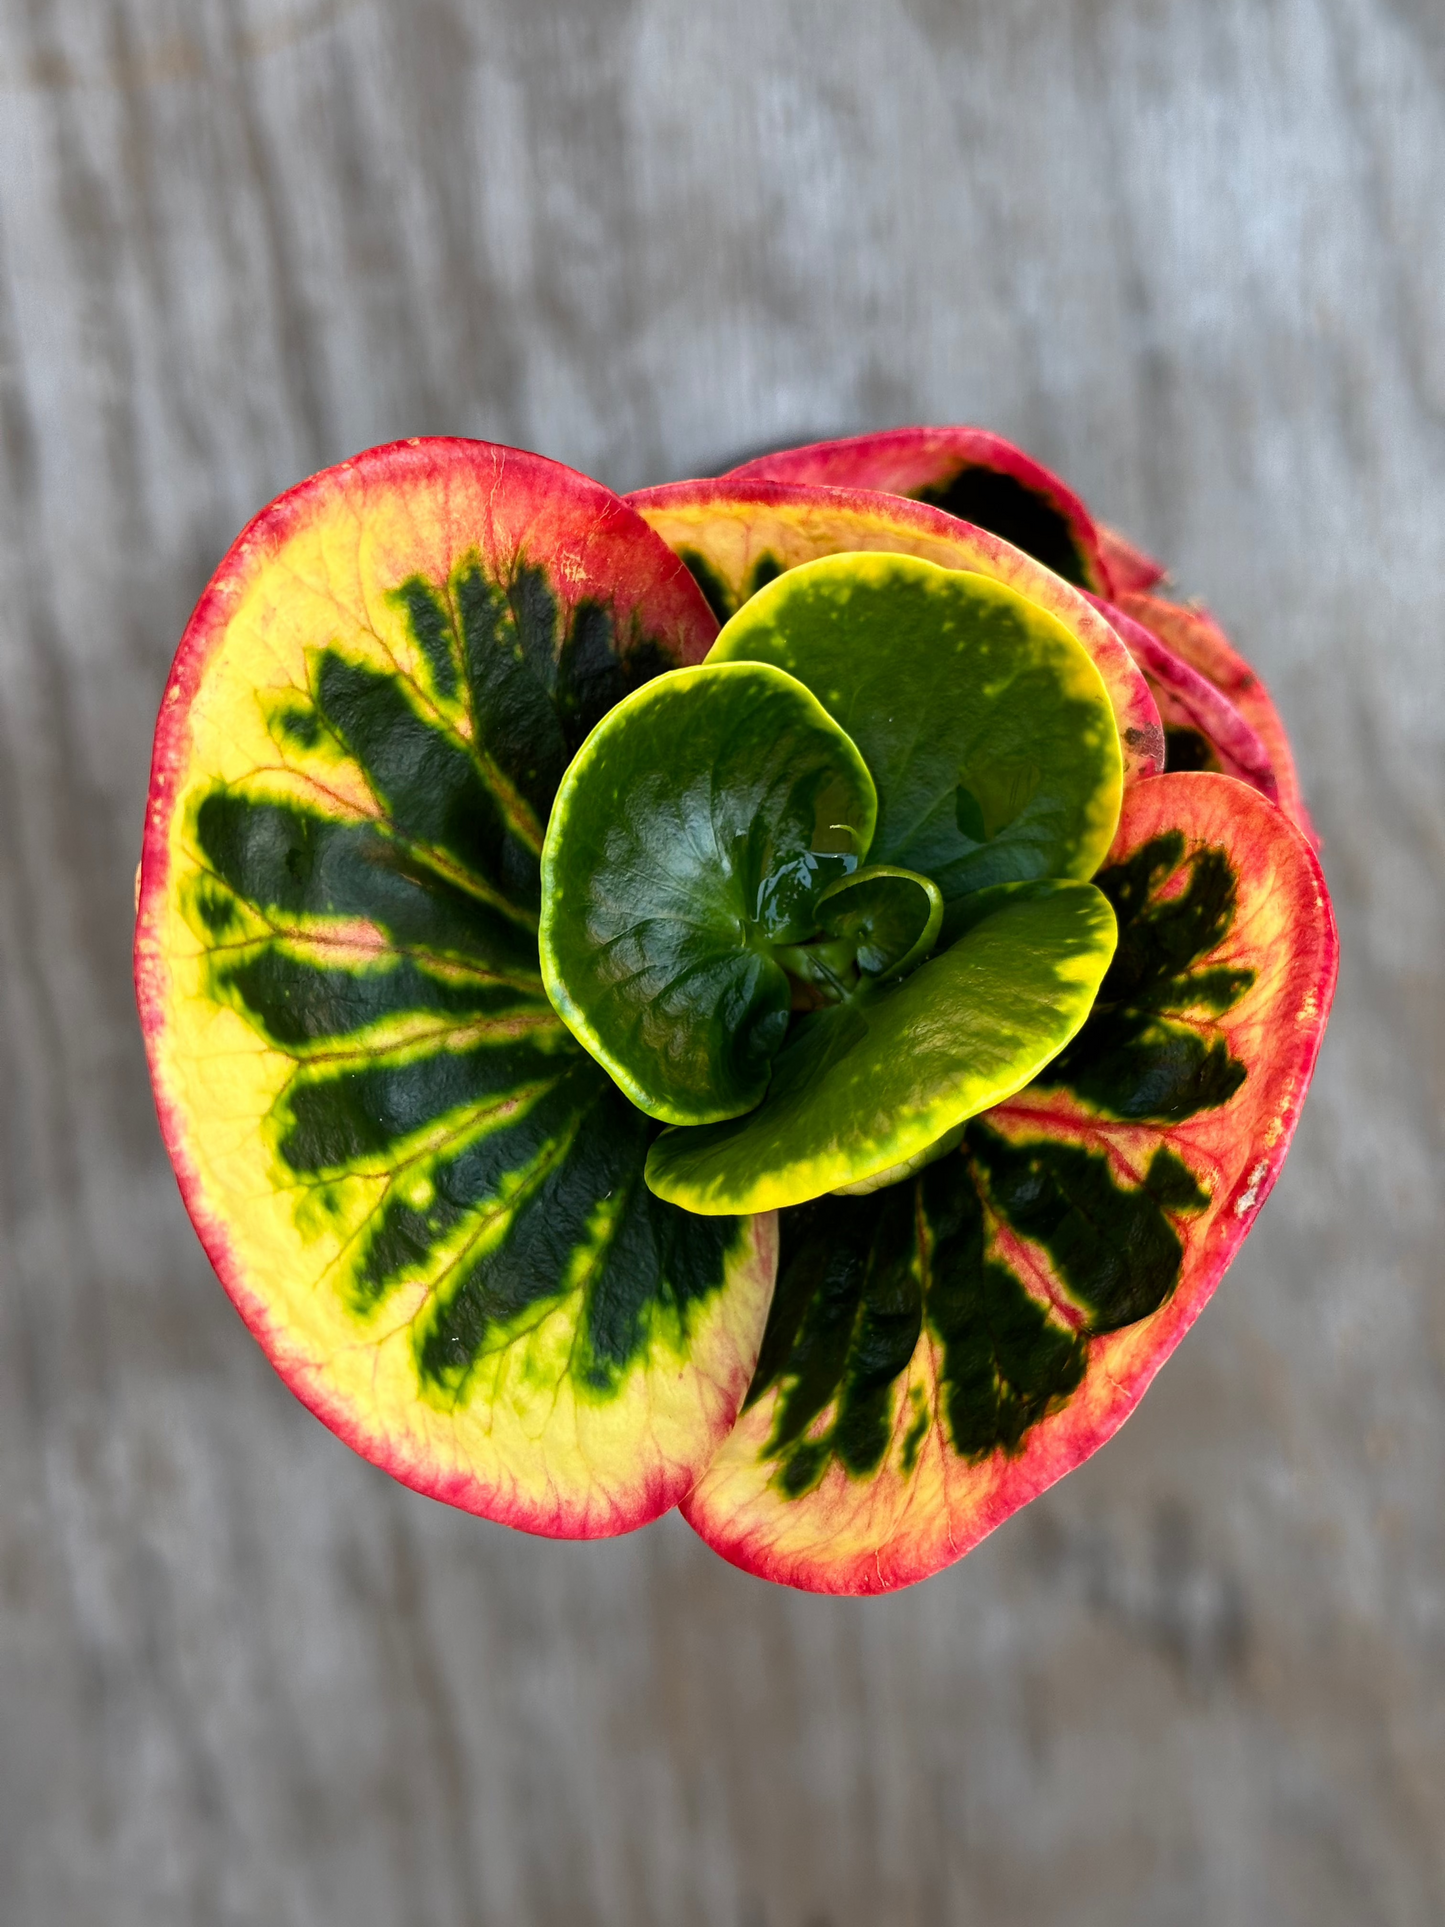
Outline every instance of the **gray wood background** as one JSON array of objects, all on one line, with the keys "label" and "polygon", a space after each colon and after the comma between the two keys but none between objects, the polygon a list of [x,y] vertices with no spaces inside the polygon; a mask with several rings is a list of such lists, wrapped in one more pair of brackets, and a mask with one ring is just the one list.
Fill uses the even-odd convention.
[{"label": "gray wood background", "polygon": [[[509,0],[505,0],[0,0],[0,1920],[8,1927],[591,1927],[1120,1927],[1425,1927],[1445,1920],[1445,373],[1445,14],[1439,0]],[[818,1602],[729,1570],[674,1520],[605,1547],[530,1542],[405,1493],[349,1454],[287,1396],[227,1305],[184,1219],[155,1130],[128,983],[131,895],[154,710],[185,615],[233,532],[282,486],[369,443],[444,429],[530,444],[625,487],[695,471],[770,440],[917,419],[981,421],[1022,440],[1210,600],[1269,677],[1296,735],[1341,917],[1346,958],[1334,1025],[1290,1168],[1214,1306],[1118,1441],[953,1571],[889,1602]]]}]

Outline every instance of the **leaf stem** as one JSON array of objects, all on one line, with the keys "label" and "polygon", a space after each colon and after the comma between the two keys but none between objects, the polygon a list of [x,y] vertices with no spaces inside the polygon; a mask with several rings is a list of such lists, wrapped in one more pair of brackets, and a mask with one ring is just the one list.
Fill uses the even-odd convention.
[{"label": "leaf stem", "polygon": [[858,987],[859,973],[855,962],[857,945],[846,939],[834,939],[821,942],[772,946],[772,955],[796,986],[806,991],[805,1006],[844,1001]]}]

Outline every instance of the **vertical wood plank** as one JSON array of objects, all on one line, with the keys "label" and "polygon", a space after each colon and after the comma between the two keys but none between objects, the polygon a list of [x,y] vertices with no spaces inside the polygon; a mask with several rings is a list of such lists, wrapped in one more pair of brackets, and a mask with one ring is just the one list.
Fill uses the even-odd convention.
[{"label": "vertical wood plank", "polygon": [[[728,10],[657,0],[0,0],[0,1895],[23,1927],[573,1924],[841,1927],[951,1923],[1433,1923],[1445,1916],[1445,1548],[1441,1156],[1445,1151],[1445,664],[1438,608],[1445,571],[1445,18],[1431,0],[1014,0],[736,0]],[[978,420],[1018,437],[1209,597],[1269,678],[1294,729],[1342,918],[1346,971],[1321,1073],[1287,1176],[1217,1303],[1118,1443],[951,1572],[891,1602],[823,1602],[768,1589],[722,1566],[675,1520],[605,1547],[539,1544],[429,1505],[359,1463],[288,1399],[232,1315],[187,1226],[155,1133],[127,980],[132,887],[155,702],[188,609],[235,529],[279,488],[365,444],[444,429],[536,446],[624,487],[707,468],[765,442],[907,419]]]}]

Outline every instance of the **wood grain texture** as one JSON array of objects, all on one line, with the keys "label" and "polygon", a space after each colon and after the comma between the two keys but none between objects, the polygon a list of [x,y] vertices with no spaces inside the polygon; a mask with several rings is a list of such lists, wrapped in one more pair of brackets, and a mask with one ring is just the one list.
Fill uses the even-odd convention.
[{"label": "wood grain texture", "polygon": [[[571,1927],[917,1927],[1005,1920],[1027,1927],[1352,1927],[1445,1919],[1445,972],[1445,200],[1445,13],[1431,0],[732,0],[0,0],[0,1801],[0,1918],[19,1927]],[[677,1520],[599,1548],[529,1542],[408,1495],[350,1455],[288,1398],[232,1314],[187,1225],[156,1135],[128,982],[131,894],[154,709],[187,611],[236,528],[269,496],[317,466],[396,435],[454,430],[535,446],[625,488],[712,466],[783,438],[922,419],[979,421],[1017,438],[1207,597],[1270,681],[1295,734],[1340,913],[1345,963],[1334,1025],[1290,1168],[1218,1300],[1117,1443],[949,1573],[883,1603],[827,1602],[768,1589],[715,1561]]]}]

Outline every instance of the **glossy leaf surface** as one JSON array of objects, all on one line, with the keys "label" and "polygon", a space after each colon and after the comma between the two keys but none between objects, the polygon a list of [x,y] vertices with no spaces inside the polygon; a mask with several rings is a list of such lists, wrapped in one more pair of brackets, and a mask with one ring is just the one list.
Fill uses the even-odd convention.
[{"label": "glossy leaf surface", "polygon": [[1164,767],[1164,739],[1157,707],[1144,676],[1112,627],[1081,593],[1017,548],[928,506],[893,495],[760,481],[721,480],[680,483],[627,498],[687,565],[724,623],[752,596],[784,572],[827,555],[868,551],[917,556],[947,569],[968,571],[1004,584],[1056,618],[1083,647],[1099,671],[1113,706],[1126,784],[1156,774]]},{"label": "glossy leaf surface", "polygon": [[1014,1099],[967,1124],[961,1148],[904,1184],[863,1199],[827,1199],[783,1215],[779,1283],[749,1403],[737,1428],[683,1508],[691,1523],[729,1560],[775,1580],[826,1592],[877,1592],[908,1584],[949,1563],[1106,1441],[1128,1415],[1215,1288],[1279,1172],[1309,1083],[1333,992],[1338,947],[1319,864],[1299,830],[1254,790],[1220,775],[1182,773],[1131,789],[1109,862],[1096,880],[1119,914],[1119,948],[1094,1012],[1072,1045]]},{"label": "glossy leaf surface", "polygon": [[675,1503],[729,1427],[751,1369],[772,1280],[770,1221],[704,1221],[664,1207],[642,1183],[648,1126],[565,1031],[543,995],[536,941],[543,828],[566,761],[603,712],[661,670],[699,660],[715,627],[691,580],[650,532],[606,490],[553,463],[475,442],[417,442],[374,451],[293,489],[246,529],[200,602],[175,661],[157,733],[136,942],[137,987],[162,1126],[194,1224],[238,1308],[291,1388],[349,1443],[410,1485],[540,1533],[621,1532]]},{"label": "glossy leaf surface", "polygon": [[858,1182],[922,1153],[962,1120],[1020,1089],[1072,1038],[1087,1015],[1114,950],[1115,916],[1098,890],[1085,882],[1061,882],[1029,887],[903,980],[862,988],[847,1001],[802,1019],[777,1057],[767,1097],[757,1109],[726,1124],[663,1132],[648,1155],[647,1181],[659,1195],[699,1213],[758,1211],[799,1203]]},{"label": "glossy leaf surface", "polygon": [[1084,650],[1055,618],[1003,584],[908,556],[863,554],[828,557],[791,570],[754,596],[723,628],[708,661],[766,661],[802,680],[857,745],[877,785],[879,814],[870,860],[918,871],[938,884],[946,905],[993,884],[1047,877],[1090,877],[1113,840],[1122,790],[1122,767],[1112,709],[1100,675]]},{"label": "glossy leaf surface", "polygon": [[938,939],[944,910],[942,895],[932,880],[893,866],[869,865],[852,876],[829,886],[818,902],[819,923],[824,935],[852,946],[859,969],[871,977],[902,975],[926,957]]},{"label": "glossy leaf surface", "polygon": [[821,443],[762,456],[732,471],[729,479],[765,480],[886,492],[917,500],[1000,537],[1035,558],[1065,581],[1105,594],[1112,585],[1092,518],[1082,501],[1059,479],[1017,447],[989,431],[964,426],[907,427]]},{"label": "glossy leaf surface", "polygon": [[767,664],[711,663],[658,679],[615,708],[587,741],[562,782],[543,852],[542,970],[550,1001],[576,1036],[642,1110],[666,1122],[691,1126],[737,1116],[761,1099],[788,1026],[791,986],[772,950],[815,935],[819,894],[856,867],[873,837],[877,806],[874,783],[855,746],[802,684]]}]

